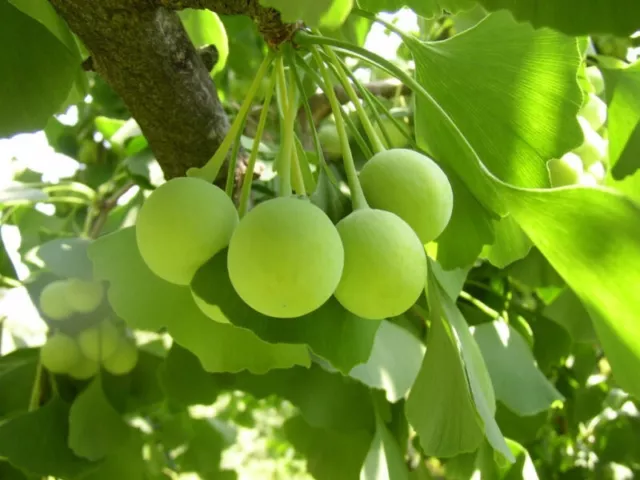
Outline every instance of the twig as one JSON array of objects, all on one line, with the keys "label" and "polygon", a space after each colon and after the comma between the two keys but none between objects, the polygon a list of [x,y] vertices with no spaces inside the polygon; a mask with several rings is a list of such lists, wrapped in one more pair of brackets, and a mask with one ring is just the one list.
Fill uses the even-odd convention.
[{"label": "twig", "polygon": [[124,184],[110,196],[101,202],[98,207],[98,212],[95,216],[92,222],[92,225],[89,231],[89,238],[96,238],[100,233],[105,224],[109,214],[117,205],[118,200],[132,188],[136,184],[132,181],[129,181]]}]

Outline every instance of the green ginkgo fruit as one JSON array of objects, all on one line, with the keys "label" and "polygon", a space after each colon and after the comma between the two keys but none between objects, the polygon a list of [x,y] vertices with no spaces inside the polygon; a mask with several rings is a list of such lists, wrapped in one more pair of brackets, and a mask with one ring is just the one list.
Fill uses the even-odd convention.
[{"label": "green ginkgo fruit", "polygon": [[416,151],[405,149],[392,149],[376,153],[362,168],[359,177],[366,198],[371,207],[393,212],[410,225],[424,244],[436,239],[443,231],[451,218],[453,207],[453,192],[447,177],[440,167],[428,157]]},{"label": "green ginkgo fruit", "polygon": [[111,321],[105,320],[96,325],[88,328],[79,333],[77,337],[77,341],[81,351],[88,359],[98,362],[110,356],[116,349],[120,343],[121,337],[119,330]]},{"label": "green ginkgo fruit", "polygon": [[[397,119],[402,128],[399,128],[392,120],[387,117],[382,117],[382,125],[389,138],[389,148],[403,148],[409,145],[409,141],[406,135],[410,133],[409,126],[399,118]],[[386,143],[384,134],[380,125],[376,123],[374,127],[377,135],[385,143]]]},{"label": "green ginkgo fruit", "polygon": [[74,338],[68,335],[61,333],[56,333],[48,338],[46,342],[42,347],[40,352],[42,365],[48,370],[54,373],[67,373],[73,366],[77,362],[81,359],[82,355]]},{"label": "green ginkgo fruit", "polygon": [[238,214],[232,201],[220,188],[199,178],[179,177],[168,181],[153,192],[143,205],[138,215],[136,226],[136,239],[141,256],[149,268],[159,277],[169,282],[181,285],[188,285],[197,269],[217,253],[226,247],[238,222]]},{"label": "green ginkgo fruit", "polygon": [[574,153],[569,152],[558,159],[552,159],[547,162],[547,167],[549,174],[550,182],[553,187],[557,187],[578,184],[584,172],[583,164],[581,158]]},{"label": "green ginkgo fruit", "polygon": [[427,262],[423,244],[410,226],[397,215],[383,210],[369,209],[361,209],[353,212],[338,223],[337,228],[344,246],[344,268],[335,296],[342,306],[357,316],[368,319],[380,319],[394,317],[406,311],[416,302],[425,286],[427,270]]},{"label": "green ginkgo fruit", "polygon": [[46,285],[41,292],[38,301],[41,312],[47,317],[54,320],[63,320],[68,318],[73,314],[73,310],[69,304],[67,298],[67,280],[56,280]]},{"label": "green ginkgo fruit", "polygon": [[582,144],[577,148],[572,151],[581,158],[584,166],[588,168],[593,163],[604,160],[607,156],[608,144],[607,140],[603,139],[593,128],[588,120],[580,116],[579,115],[578,120],[582,129],[584,140]]},{"label": "green ginkgo fruit", "polygon": [[67,280],[66,297],[67,304],[75,311],[82,313],[89,313],[95,310],[101,303],[103,298],[104,290],[102,283],[95,281],[86,281],[76,278]]},{"label": "green ginkgo fruit", "polygon": [[281,197],[259,204],[244,217],[233,234],[228,251],[228,270],[231,282],[238,295],[253,309],[265,315],[281,318],[290,318],[302,316],[316,310],[330,298],[339,282],[343,267],[344,251],[337,230],[325,213],[306,199],[291,197]]},{"label": "green ginkgo fruit", "polygon": [[95,376],[98,372],[100,368],[100,364],[96,361],[90,359],[83,355],[81,355],[81,358],[68,370],[67,374],[71,377],[77,380],[86,380]]},{"label": "green ginkgo fruit", "polygon": [[342,150],[339,135],[336,126],[330,123],[326,123],[319,128],[318,135],[323,151],[329,159],[334,159],[342,157]]},{"label": "green ginkgo fruit", "polygon": [[132,371],[136,365],[138,360],[138,350],[135,343],[129,339],[122,339],[114,352],[109,356],[103,360],[102,364],[105,370],[114,375],[125,375]]}]

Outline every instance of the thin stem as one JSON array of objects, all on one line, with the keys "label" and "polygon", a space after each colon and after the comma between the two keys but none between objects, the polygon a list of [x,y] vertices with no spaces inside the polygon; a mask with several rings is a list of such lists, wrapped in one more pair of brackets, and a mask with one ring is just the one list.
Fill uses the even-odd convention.
[{"label": "thin stem", "polygon": [[[340,107],[342,114],[347,127],[353,136],[354,139],[366,157],[370,158],[373,154],[369,146],[364,138],[360,133],[352,120],[346,112]],[[298,63],[316,83],[319,86],[324,90],[324,82],[317,72],[313,71],[311,68],[303,59],[299,58]],[[330,169],[326,168],[327,172],[330,176],[329,179],[333,178],[333,174]],[[335,187],[339,188],[336,182],[332,181]],[[310,118],[313,118],[312,114]]]},{"label": "thin stem", "polygon": [[264,130],[269,113],[269,107],[271,103],[277,75],[275,68],[270,79],[268,88],[260,115],[256,132],[253,142],[252,149],[248,160],[240,196],[239,207],[239,216],[242,218],[247,211],[253,177],[253,173],[255,166]]},{"label": "thin stem", "polygon": [[483,302],[464,291],[460,291],[460,297],[470,302],[477,308],[488,316],[494,319],[502,318],[501,314],[487,305]]},{"label": "thin stem", "polygon": [[354,14],[371,20],[379,23],[386,27],[386,28],[400,36],[403,41],[410,37],[407,34],[391,23],[384,20],[380,18],[376,15],[366,11],[358,8],[355,8],[350,11]]},{"label": "thin stem", "polygon": [[[291,180],[291,165],[294,129],[295,113],[295,105],[294,96],[287,89],[283,57],[279,57],[276,67],[278,78],[278,82],[279,98],[282,112],[284,112],[283,131],[281,146],[278,157],[278,167],[280,179],[279,188],[279,196],[283,197],[292,195]],[[294,90],[293,85],[290,90]]]},{"label": "thin stem", "polygon": [[211,183],[215,181],[234,140],[240,133],[242,129],[246,115],[252,104],[254,98],[269,67],[275,56],[274,51],[269,51],[268,55],[264,58],[251,85],[236,117],[222,143],[211,159],[202,167],[192,167],[187,172],[188,176],[203,178]]},{"label": "thin stem", "polygon": [[[303,46],[322,45],[329,45],[352,56],[363,60],[394,76],[410,88],[413,92],[435,108],[460,141],[462,145],[477,163],[484,176],[494,184],[499,184],[506,188],[511,187],[493,175],[486,167],[471,144],[451,117],[435,99],[410,75],[391,62],[376,54],[358,46],[329,37],[315,36],[301,30],[296,33],[295,39],[296,43]],[[483,189],[483,195],[486,199],[483,204],[497,213],[504,213],[505,207],[494,185],[483,184],[478,187]],[[412,37],[407,38],[415,42],[420,42]]]},{"label": "thin stem", "polygon": [[311,190],[315,192],[316,184],[316,180],[311,169],[310,164],[307,157],[306,152],[299,137],[296,135],[294,139],[295,143],[295,147],[294,149],[297,153],[297,159],[299,163],[301,170],[302,175],[305,181],[305,185],[308,185]]},{"label": "thin stem", "polygon": [[297,148],[293,147],[291,152],[292,156],[292,181],[294,188],[295,192],[299,195],[306,195],[306,189],[300,165],[299,157],[298,153]]},{"label": "thin stem", "polygon": [[313,48],[311,52],[316,62],[324,80],[325,88],[325,92],[329,101],[335,118],[336,126],[340,140],[344,166],[350,190],[354,209],[360,209],[369,208],[365,197],[359,182],[344,123],[339,102],[335,93],[329,72],[325,65],[317,49]]},{"label": "thin stem", "polygon": [[376,121],[379,126],[382,133],[385,138],[385,140],[389,145],[390,139],[383,122],[382,116],[379,114],[378,109],[382,111],[383,115],[391,121],[394,125],[405,137],[408,140],[412,147],[415,147],[415,143],[403,124],[394,117],[383,104],[377,96],[372,93],[362,84],[348,67],[343,60],[338,57],[338,61],[342,66],[344,71],[349,77],[359,91],[362,97],[368,104]]},{"label": "thin stem", "polygon": [[[235,172],[237,164],[238,155],[241,143],[241,132],[236,138],[233,147],[230,158],[227,175],[226,183],[225,187],[225,191],[229,197],[233,199],[234,182],[235,178]],[[245,124],[247,116],[245,113],[245,117],[243,120],[243,125]]]},{"label": "thin stem", "polygon": [[30,398],[28,409],[29,412],[37,410],[39,406],[40,402],[42,382],[42,378],[43,366],[41,361],[39,360],[36,368],[36,372]]},{"label": "thin stem", "polygon": [[343,69],[343,66],[331,48],[326,45],[322,48],[331,61],[334,71],[337,75],[350,100],[355,106],[357,113],[373,147],[374,152],[377,153],[386,150],[375,130],[362,105],[361,101],[350,82]]}]

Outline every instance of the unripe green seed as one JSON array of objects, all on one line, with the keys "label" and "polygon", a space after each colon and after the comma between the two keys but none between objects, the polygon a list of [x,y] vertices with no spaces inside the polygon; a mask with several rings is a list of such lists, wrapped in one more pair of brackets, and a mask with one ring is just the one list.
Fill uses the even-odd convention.
[{"label": "unripe green seed", "polygon": [[[405,135],[405,133],[409,133],[409,128],[406,124],[402,122],[402,119],[398,119],[399,123],[404,126],[400,129],[391,119],[384,117],[382,119],[382,123],[390,141],[389,144],[389,148],[405,148],[409,143],[409,141]],[[381,141],[385,142],[385,137],[379,124],[376,123],[374,127],[376,132]]]},{"label": "unripe green seed", "polygon": [[376,154],[367,162],[361,171],[359,177],[366,198],[371,207],[393,212],[410,225],[424,244],[436,239],[443,231],[451,218],[453,207],[453,192],[447,177],[440,167],[428,157],[416,151],[405,149],[390,149]]},{"label": "unripe green seed", "polygon": [[605,87],[604,79],[602,74],[600,70],[597,66],[590,66],[586,68],[586,72],[587,78],[593,87],[596,95],[600,95],[604,91]]},{"label": "unripe green seed", "polygon": [[143,259],[147,265],[156,275],[165,280],[180,285],[188,285],[197,269],[218,252],[226,247],[238,221],[238,214],[230,198],[218,187],[198,178],[182,177],[172,179],[153,192],[143,205],[137,218],[136,231],[137,244]]},{"label": "unripe green seed", "polygon": [[98,372],[100,368],[100,364],[96,361],[92,360],[88,358],[83,355],[82,354],[80,360],[71,367],[67,373],[71,377],[77,380],[86,380],[95,376]]},{"label": "unripe green seed", "polygon": [[45,316],[54,320],[63,320],[70,317],[72,315],[73,311],[67,300],[67,281],[63,280],[58,280],[50,283],[43,288],[39,298],[39,302],[40,309]]},{"label": "unripe green seed", "polygon": [[77,341],[81,351],[88,359],[98,362],[110,356],[115,351],[119,344],[120,340],[120,333],[117,328],[112,322],[106,320],[96,325],[88,328],[82,331],[77,337]]},{"label": "unripe green seed", "polygon": [[86,281],[79,279],[69,279],[66,283],[66,299],[67,303],[74,311],[82,313],[89,313],[95,310],[102,302],[104,291],[102,283],[90,281]]},{"label": "unripe green seed", "polygon": [[290,318],[302,316],[316,310],[330,298],[339,282],[344,262],[344,250],[336,228],[324,212],[307,200],[293,197],[281,197],[259,204],[244,217],[233,234],[228,251],[228,269],[231,282],[238,295],[253,309],[265,315],[280,318]]},{"label": "unripe green seed", "polygon": [[607,118],[607,106],[596,94],[590,93],[589,94],[586,102],[580,110],[579,115],[586,119],[594,130],[598,131],[604,124]]},{"label": "unripe green seed", "polygon": [[426,254],[420,240],[408,224],[395,214],[383,210],[361,209],[350,214],[336,225],[344,246],[345,254],[343,275],[334,295],[347,310],[365,319],[379,319],[388,318],[402,314],[416,302],[425,286],[427,270]]},{"label": "unripe green seed", "polygon": [[573,152],[581,158],[585,167],[588,167],[592,164],[598,161],[601,161],[607,157],[608,142],[599,135],[593,128],[587,119],[578,115],[578,120],[582,129],[584,138],[584,142],[577,148]]},{"label": "unripe green seed", "polygon": [[114,375],[125,375],[132,371],[136,365],[138,360],[138,351],[136,345],[133,341],[126,339],[122,339],[116,350],[108,357],[104,359],[102,363],[105,370]]},{"label": "unripe green seed", "polygon": [[583,174],[583,163],[579,156],[574,153],[569,152],[561,157],[560,159],[552,159],[547,162],[547,167],[549,174],[551,185],[554,187],[566,186],[580,183],[580,179]]},{"label": "unripe green seed", "polygon": [[318,131],[318,136],[325,154],[331,159],[341,158],[342,154],[341,143],[335,124],[323,124]]},{"label": "unripe green seed", "polygon": [[56,333],[47,339],[46,343],[42,346],[40,354],[43,366],[53,373],[67,373],[74,364],[79,361],[81,357],[81,353],[76,342],[72,337],[62,333]]}]

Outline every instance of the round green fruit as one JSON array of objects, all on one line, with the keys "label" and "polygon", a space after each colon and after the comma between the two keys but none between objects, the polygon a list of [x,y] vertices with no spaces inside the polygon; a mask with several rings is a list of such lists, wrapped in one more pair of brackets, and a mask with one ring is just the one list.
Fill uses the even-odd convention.
[{"label": "round green fruit", "polygon": [[135,343],[128,339],[122,339],[115,352],[103,360],[102,364],[105,370],[114,375],[125,375],[132,371],[136,365],[138,360],[138,351]]},{"label": "round green fruit", "polygon": [[595,131],[599,130],[605,124],[607,117],[607,105],[596,95],[590,92],[586,102],[580,110],[579,115],[586,119]]},{"label": "round green fruit", "polygon": [[117,348],[121,340],[120,333],[116,326],[111,322],[107,320],[96,325],[83,330],[77,337],[78,344],[83,355],[89,359],[98,362],[110,356]]},{"label": "round green fruit", "polygon": [[426,255],[422,243],[409,225],[395,214],[383,210],[363,209],[351,213],[337,224],[337,229],[343,242],[345,254],[343,275],[334,295],[342,306],[357,316],[368,319],[382,319],[400,315],[411,307],[419,297],[425,286],[427,271]]},{"label": "round green fruit", "polygon": [[77,312],[84,313],[89,313],[94,311],[102,302],[104,291],[102,283],[90,281],[86,281],[79,279],[69,279],[66,283],[66,300],[71,309]]},{"label": "round green fruit", "polygon": [[360,181],[367,200],[371,207],[393,212],[410,225],[417,234],[423,245],[435,239],[443,232],[451,217],[453,206],[453,192],[447,177],[440,167],[429,157],[408,149],[390,149],[376,154],[366,163],[359,175]]},{"label": "round green fruit", "polygon": [[560,159],[552,159],[547,162],[547,167],[549,174],[551,184],[553,187],[557,187],[578,184],[583,174],[583,164],[581,158],[574,153],[569,152],[561,157]]},{"label": "round green fruit", "polygon": [[605,179],[606,175],[606,165],[602,162],[595,162],[587,168],[587,173],[593,176],[598,184],[602,183]]},{"label": "round green fruit", "polygon": [[169,282],[181,285],[188,285],[197,269],[219,251],[226,247],[238,222],[237,212],[230,198],[218,187],[198,178],[181,177],[170,180],[153,192],[143,205],[139,213],[136,226],[136,234],[137,244],[143,259],[149,268],[159,277]]},{"label": "round green fruit", "polygon": [[43,366],[53,373],[67,373],[81,357],[81,353],[76,342],[72,337],[62,333],[56,333],[47,339],[46,343],[42,346],[40,354]]},{"label": "round green fruit", "polygon": [[[410,143],[405,134],[410,134],[409,127],[404,123],[402,119],[397,119],[401,125],[403,125],[402,129],[397,126],[392,120],[385,116],[382,120],[382,124],[389,138],[389,148],[404,148]],[[379,124],[375,124],[375,131],[379,138],[386,144],[385,137]]]},{"label": "round green fruit", "polygon": [[342,152],[340,140],[336,126],[333,124],[323,124],[318,131],[318,136],[322,146],[323,150],[328,157],[332,159],[340,158],[342,156]]},{"label": "round green fruit", "polygon": [[604,78],[600,70],[597,66],[590,66],[586,68],[586,75],[588,80],[593,87],[596,95],[599,95],[603,93],[605,88]]},{"label": "round green fruit", "polygon": [[280,318],[290,318],[302,316],[316,310],[331,297],[341,277],[344,260],[344,250],[336,228],[325,213],[307,200],[293,197],[281,197],[259,204],[244,217],[233,234],[228,251],[228,269],[231,282],[238,295],[253,309],[265,315]]},{"label": "round green fruit", "polygon": [[63,280],[58,280],[50,283],[44,287],[39,297],[39,302],[40,309],[45,316],[54,320],[63,320],[68,318],[72,315],[73,311],[67,300],[67,281]]},{"label": "round green fruit", "polygon": [[596,162],[601,161],[607,157],[608,142],[599,135],[592,127],[588,120],[580,116],[579,115],[578,120],[582,129],[584,140],[582,144],[577,148],[573,152],[579,156],[582,160],[583,164],[587,167]]},{"label": "round green fruit", "polygon": [[88,358],[83,355],[82,354],[80,360],[73,365],[68,371],[67,374],[71,377],[77,380],[86,380],[95,376],[98,372],[100,368],[100,364],[96,361],[92,360]]}]

